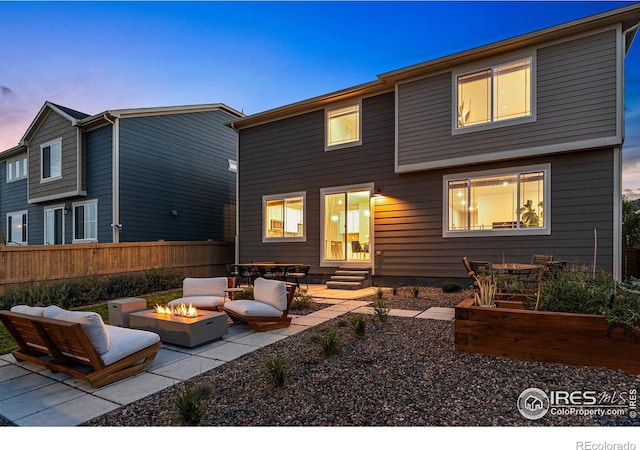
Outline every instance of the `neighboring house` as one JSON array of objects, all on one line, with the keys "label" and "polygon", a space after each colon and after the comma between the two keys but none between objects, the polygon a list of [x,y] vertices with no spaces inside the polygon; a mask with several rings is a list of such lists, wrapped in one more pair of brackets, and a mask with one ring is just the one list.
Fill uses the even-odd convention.
[{"label": "neighboring house", "polygon": [[310,274],[327,277],[341,266],[367,267],[378,278],[447,280],[467,277],[461,258],[528,263],[534,253],[554,254],[554,258],[591,265],[595,255],[598,267],[620,277],[621,243],[621,157],[624,117],[623,93],[624,61],[640,23],[640,4],[636,4],[380,75],[376,81],[234,120],[229,125],[237,131],[239,140],[238,242],[237,257],[240,263],[261,259],[311,264]]},{"label": "neighboring house", "polygon": [[0,218],[6,243],[14,245],[133,242],[163,240],[233,240],[235,236],[236,134],[223,124],[243,115],[222,104],[110,110],[91,116],[46,101],[25,133],[19,145],[0,154]]}]

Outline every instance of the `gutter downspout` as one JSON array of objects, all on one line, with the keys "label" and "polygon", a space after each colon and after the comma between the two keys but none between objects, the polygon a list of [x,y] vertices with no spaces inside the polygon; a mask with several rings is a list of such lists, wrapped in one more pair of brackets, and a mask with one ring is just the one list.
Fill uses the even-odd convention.
[{"label": "gutter downspout", "polygon": [[112,243],[120,243],[120,232],[123,226],[120,224],[119,209],[119,136],[119,122],[117,116],[110,120],[108,113],[105,113],[103,117],[107,122],[111,123],[113,127],[112,134],[112,221],[111,225],[112,231]]},{"label": "gutter downspout", "polygon": [[233,122],[229,123],[229,125],[232,130],[236,133],[236,182],[235,205],[235,226],[234,263],[239,265],[239,204],[240,206],[239,197],[239,179],[240,171],[239,148],[239,131]]}]

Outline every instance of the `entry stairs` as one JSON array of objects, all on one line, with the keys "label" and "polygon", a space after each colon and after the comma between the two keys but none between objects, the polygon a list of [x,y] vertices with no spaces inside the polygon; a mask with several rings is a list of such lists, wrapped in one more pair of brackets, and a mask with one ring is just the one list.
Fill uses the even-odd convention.
[{"label": "entry stairs", "polygon": [[327,289],[356,290],[372,286],[371,279],[370,268],[362,267],[340,266],[326,283]]}]

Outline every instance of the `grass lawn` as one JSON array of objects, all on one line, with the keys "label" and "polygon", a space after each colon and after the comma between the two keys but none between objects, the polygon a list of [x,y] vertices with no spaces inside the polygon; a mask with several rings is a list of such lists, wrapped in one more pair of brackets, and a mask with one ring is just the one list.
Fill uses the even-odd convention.
[{"label": "grass lawn", "polygon": [[[181,289],[138,296],[146,300],[148,309],[152,309],[156,303],[163,305],[172,300],[181,297],[182,293]],[[0,355],[9,353],[18,348],[15,342],[4,326],[0,323]],[[98,312],[100,314],[106,324],[108,324],[108,303],[107,301],[77,308],[73,308],[73,310]]]}]

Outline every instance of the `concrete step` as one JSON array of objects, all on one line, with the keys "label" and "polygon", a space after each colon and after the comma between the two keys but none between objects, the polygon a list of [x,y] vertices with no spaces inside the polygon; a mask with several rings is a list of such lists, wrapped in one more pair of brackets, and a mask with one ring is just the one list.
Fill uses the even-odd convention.
[{"label": "concrete step", "polygon": [[326,284],[328,289],[334,289],[353,290],[357,290],[362,288],[361,282],[338,281],[327,281]]},{"label": "concrete step", "polygon": [[337,275],[333,275],[335,276],[331,276],[331,281],[340,281],[357,282],[361,282],[365,281],[366,278],[363,276],[357,276]]},{"label": "concrete step", "polygon": [[342,276],[360,276],[365,277],[369,275],[369,271],[349,270],[344,270],[340,269],[335,271],[335,275]]}]

